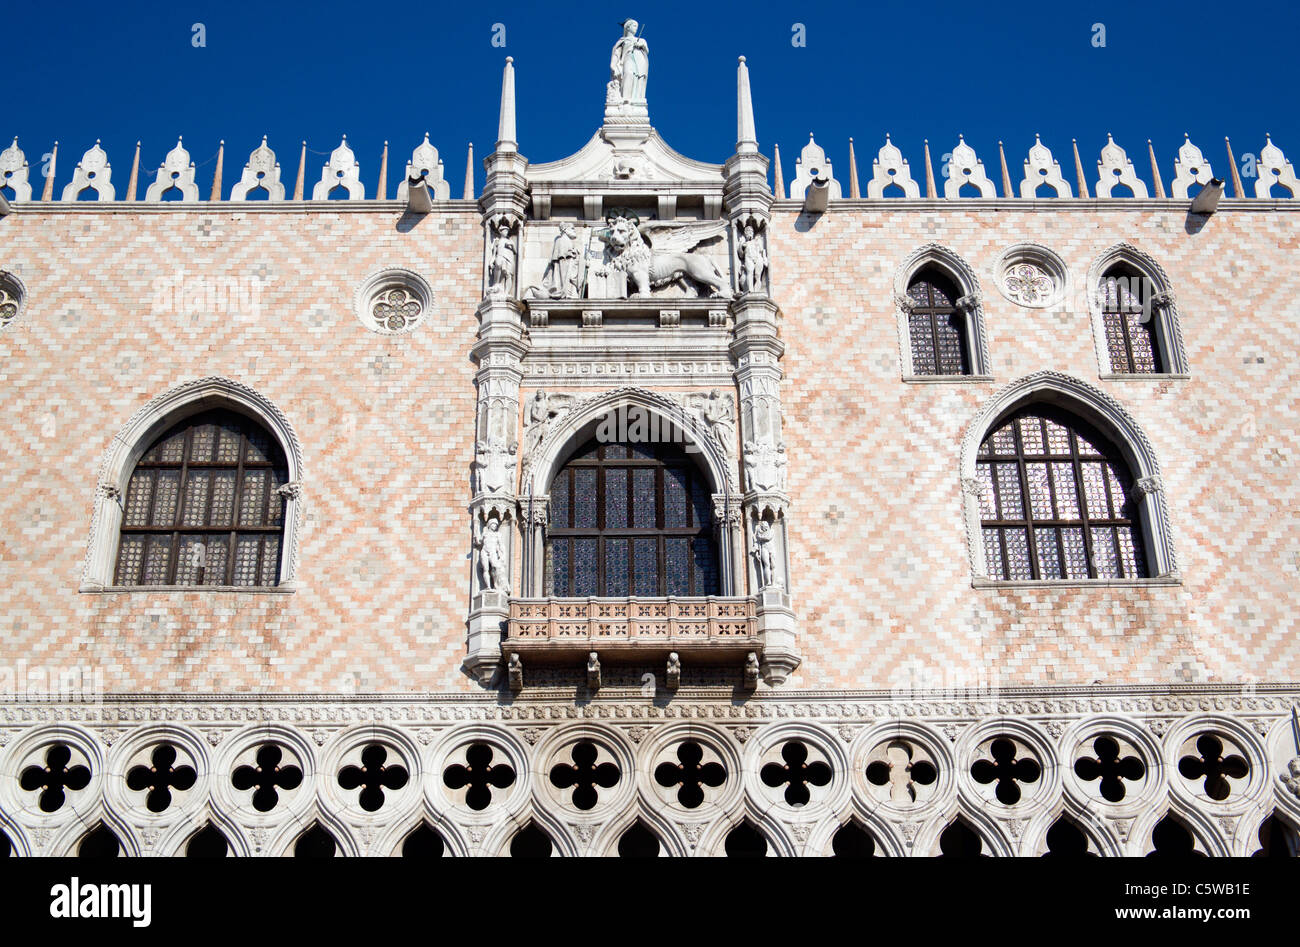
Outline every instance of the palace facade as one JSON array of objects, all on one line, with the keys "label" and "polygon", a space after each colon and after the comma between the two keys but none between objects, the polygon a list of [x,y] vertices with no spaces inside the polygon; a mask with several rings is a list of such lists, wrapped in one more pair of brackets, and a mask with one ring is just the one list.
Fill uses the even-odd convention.
[{"label": "palace facade", "polygon": [[855,155],[836,167],[810,138],[790,178],[759,148],[745,60],[738,65],[736,150],[718,165],[678,155],[653,129],[645,95],[650,50],[631,23],[612,51],[603,125],[568,159],[531,164],[515,137],[515,65],[505,62],[498,143],[456,197],[427,136],[390,190],[386,149],[375,195],[345,140],[316,176],[303,151],[294,182],[264,140],[230,186],[219,158],[210,194],[180,142],[155,174],[133,165],[126,186],[97,143],[54,197],[58,167],[38,182],[16,143],[0,155],[0,341],[6,409],[0,416],[0,847],[14,855],[1207,855],[1294,854],[1300,817],[1296,588],[1300,580],[1300,418],[1291,372],[1300,320],[1292,287],[1300,242],[1300,182],[1276,145],[1261,150],[1253,192],[1186,141],[1166,187],[1152,151],[1150,187],[1113,140],[1091,170],[1037,141],[1023,160],[982,159],[962,140],[937,177],[927,144],[917,168],[887,139],[860,185]]}]

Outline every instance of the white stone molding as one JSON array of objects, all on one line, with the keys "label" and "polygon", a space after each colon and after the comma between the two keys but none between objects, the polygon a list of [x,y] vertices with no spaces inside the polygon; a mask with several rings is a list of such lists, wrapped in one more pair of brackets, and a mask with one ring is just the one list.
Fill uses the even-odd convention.
[{"label": "white stone molding", "polygon": [[0,331],[14,323],[24,307],[27,295],[25,286],[21,280],[16,274],[6,270],[0,270]]},{"label": "white stone molding", "polygon": [[1127,156],[1125,150],[1114,142],[1112,137],[1108,132],[1108,144],[1101,149],[1098,165],[1099,178],[1095,186],[1095,196],[1099,198],[1110,198],[1112,189],[1117,184],[1127,185],[1135,198],[1148,198],[1148,190],[1146,184],[1137,175],[1132,161]]},{"label": "white stone molding", "polygon": [[24,153],[18,146],[18,140],[15,135],[12,145],[0,152],[0,187],[9,187],[14,191],[14,201],[31,201],[32,190],[29,180],[29,165]]},{"label": "white stone molding", "polygon": [[[1260,825],[1276,809],[1294,832],[1296,815],[1276,796],[1287,753],[1294,753],[1288,692],[1225,687],[1018,688],[977,700],[948,692],[803,692],[737,703],[728,686],[681,692],[668,704],[645,701],[634,686],[610,686],[597,703],[576,706],[562,686],[507,700],[456,694],[366,699],[304,695],[200,697],[109,697],[100,703],[6,702],[0,708],[8,743],[0,750],[0,825],[19,855],[68,855],[100,821],[118,837],[125,855],[176,856],[206,823],[218,828],[235,856],[287,855],[314,821],[335,837],[341,855],[391,856],[422,821],[439,834],[449,855],[506,855],[513,836],[531,821],[550,837],[557,855],[610,855],[629,826],[640,820],[659,839],[663,855],[722,855],[728,831],[746,820],[765,837],[772,855],[823,855],[839,827],[854,819],[870,832],[881,854],[923,856],[937,853],[939,835],[959,816],[979,834],[990,855],[1042,855],[1047,831],[1062,814],[1076,822],[1102,855],[1146,855],[1153,827],[1172,811],[1209,855],[1252,854]],[[895,738],[921,743],[938,768],[934,791],[915,805],[882,803],[862,772],[872,747]],[[141,793],[126,789],[122,777],[134,761],[163,741],[194,757],[213,760],[185,798],[160,813],[148,812]],[[1038,779],[1013,807],[989,801],[966,785],[980,746],[1003,734],[1027,745],[1041,764]],[[1115,735],[1147,763],[1144,781],[1119,803],[1103,801],[1072,773],[1077,753],[1099,735]],[[409,780],[374,812],[362,811],[338,784],[339,769],[369,742],[400,752]],[[1210,731],[1245,758],[1250,772],[1226,801],[1211,800],[1176,767],[1186,741]],[[548,780],[550,767],[583,738],[597,743],[620,768],[619,785],[601,790],[596,809],[580,810]],[[20,772],[59,742],[90,768],[90,782],[53,814],[39,811],[34,793],[19,788]],[[258,812],[231,782],[231,773],[269,743],[304,772],[301,783],[269,812]],[[686,739],[696,742],[727,771],[722,787],[706,788],[704,805],[687,809],[653,775]],[[795,808],[761,779],[761,769],[793,738],[831,766],[830,784],[810,787],[811,802]],[[471,810],[442,777],[474,742],[486,744],[516,775],[483,809]]]},{"label": "white stone molding", "polygon": [[387,265],[373,271],[358,285],[353,298],[353,312],[365,328],[382,335],[400,335],[414,331],[427,317],[434,304],[433,291],[424,277],[412,269],[396,265]]},{"label": "white stone molding", "polygon": [[944,198],[949,199],[957,199],[961,197],[961,188],[968,183],[978,189],[980,198],[997,198],[996,188],[992,181],[988,178],[982,163],[971,146],[964,142],[964,137],[959,135],[959,144],[954,148],[948,164],[948,175],[944,185]]},{"label": "white stone molding", "polygon": [[1198,147],[1191,143],[1189,138],[1185,133],[1185,140],[1179,151],[1174,164],[1175,176],[1171,184],[1171,197],[1187,199],[1190,185],[1194,183],[1206,186],[1213,177],[1212,168]]},{"label": "white stone molding", "polygon": [[1036,133],[1036,144],[1029,149],[1028,156],[1024,164],[1024,178],[1020,185],[1020,198],[1025,199],[1034,199],[1037,195],[1037,188],[1041,186],[1050,186],[1057,197],[1071,198],[1073,194],[1070,184],[1064,179],[1059,162],[1053,156],[1051,150],[1041,143],[1041,139]]},{"label": "white stone molding", "polygon": [[914,371],[911,354],[908,299],[907,290],[914,276],[923,268],[931,265],[939,269],[955,283],[959,292],[958,306],[964,310],[967,347],[970,357],[971,377],[985,377],[991,374],[991,368],[979,280],[974,270],[966,260],[949,248],[937,243],[929,243],[918,248],[906,257],[895,273],[894,288],[903,378],[910,379],[934,376],[918,376]]},{"label": "white stone molding", "polygon": [[635,407],[675,426],[697,447],[702,467],[708,475],[714,493],[737,494],[738,477],[735,455],[728,456],[694,412],[688,411],[682,402],[665,393],[638,387],[623,387],[576,399],[571,396],[553,408],[535,441],[526,432],[527,450],[525,457],[526,480],[521,484],[521,494],[534,496],[547,495],[552,481],[569,454],[587,441],[606,414]]},{"label": "white stone molding", "polygon": [[262,143],[252,152],[243,170],[240,180],[233,186],[230,197],[230,201],[247,201],[247,195],[260,187],[266,190],[269,201],[281,201],[285,199],[285,186],[281,181],[281,170],[275,154],[267,145],[267,137],[263,136]]},{"label": "white stone molding", "polygon": [[409,179],[414,178],[424,178],[430,196],[439,200],[447,200],[450,196],[450,185],[444,178],[443,163],[436,148],[430,142],[426,131],[422,143],[415,148],[406,166],[405,174],[398,186],[396,196],[399,201],[406,201],[409,190]]},{"label": "white stone molding", "polygon": [[165,157],[156,174],[156,180],[147,188],[144,200],[150,203],[162,202],[164,194],[174,187],[181,193],[181,199],[185,201],[199,201],[199,189],[195,178],[196,170],[189,153],[183,146],[179,137],[177,144]]},{"label": "white stone molding", "polygon": [[803,147],[800,156],[796,161],[796,174],[789,187],[789,198],[795,200],[803,200],[807,188],[815,181],[826,181],[829,188],[828,198],[839,199],[842,195],[840,183],[834,178],[831,162],[827,159],[824,150],[816,144],[811,132],[809,143]]},{"label": "white stone molding", "polygon": [[[111,441],[100,462],[95,482],[103,488],[95,491],[81,591],[101,591],[113,587],[125,491],[137,461],[164,430],[197,413],[216,408],[226,408],[245,415],[263,426],[276,440],[286,456],[289,483],[304,483],[302,450],[296,434],[281,410],[253,388],[228,378],[214,376],[187,381],[154,398],[138,410]],[[287,497],[284,516],[284,539],[281,544],[279,590],[290,590],[296,587],[297,556],[304,501],[300,494]],[[140,587],[157,591],[158,586]]]},{"label": "white stone molding", "polygon": [[[1108,713],[1075,722],[1063,732],[1059,742],[1065,794],[1079,809],[1104,816],[1100,821],[1136,818],[1143,812],[1154,807],[1168,791],[1169,772],[1165,764],[1164,751],[1160,741],[1151,730],[1129,714]],[[1121,800],[1109,801],[1100,794],[1100,779],[1085,781],[1075,771],[1075,761],[1086,756],[1095,757],[1094,742],[1103,737],[1113,740],[1118,746],[1121,757],[1134,756],[1143,764],[1144,773],[1140,780],[1123,780],[1125,795]]]},{"label": "white stone molding", "polygon": [[[1054,804],[1062,792],[1062,767],[1058,759],[1054,742],[1031,721],[1015,718],[986,720],[965,729],[954,744],[953,755],[962,762],[956,775],[958,794],[969,802],[971,808],[980,810],[1001,821],[1031,819]],[[998,783],[982,784],[975,780],[971,766],[980,759],[989,759],[987,747],[998,739],[1009,739],[1017,748],[1017,759],[1027,755],[1038,764],[1040,772],[1036,780],[1016,783],[1021,793],[1018,802],[1008,805],[1000,801],[995,794]]]},{"label": "white stone molding", "polygon": [[111,182],[111,167],[98,139],[94,146],[86,151],[74,170],[72,181],[62,191],[62,201],[77,201],[84,190],[89,189],[94,191],[98,201],[113,201],[115,197],[115,189]]},{"label": "white stone molding", "polygon": [[888,133],[886,143],[882,146],[873,162],[872,177],[867,186],[867,198],[881,198],[885,196],[885,190],[891,185],[896,185],[902,189],[904,198],[917,198],[921,197],[918,183],[911,177],[908,162],[902,156],[901,151],[891,142]]},{"label": "white stone molding", "polygon": [[[977,457],[979,446],[1000,421],[1015,410],[1030,404],[1048,404],[1061,407],[1100,429],[1121,453],[1134,480],[1160,475],[1160,467],[1152,445],[1142,429],[1124,407],[1107,393],[1075,377],[1054,371],[1039,371],[1012,382],[988,400],[967,427],[962,442],[959,478],[975,481],[977,477]],[[1165,492],[1147,494],[1140,501],[1140,518],[1147,564],[1152,578],[1177,577],[1177,564]],[[985,559],[978,494],[962,489],[961,494],[972,575],[978,580],[988,580],[990,575]],[[1113,582],[1124,580],[1091,580]]]},{"label": "white stone molding", "polygon": [[1154,322],[1156,340],[1164,370],[1161,375],[1124,375],[1125,378],[1161,377],[1165,375],[1186,376],[1190,370],[1182,335],[1178,306],[1168,274],[1154,258],[1130,243],[1122,242],[1103,250],[1090,265],[1086,279],[1086,294],[1092,323],[1094,344],[1100,376],[1113,378],[1102,312],[1101,282],[1107,272],[1117,264],[1125,264],[1136,270],[1149,284],[1143,289],[1142,302],[1150,305],[1150,317]]},{"label": "white stone molding", "polygon": [[346,136],[343,136],[341,143],[331,154],[328,162],[323,166],[321,178],[313,187],[311,201],[321,201],[330,200],[330,194],[336,187],[343,186],[347,192],[349,200],[364,200],[364,187],[359,178],[360,168],[353,152],[347,144]]},{"label": "white stone molding", "polygon": [[1255,185],[1255,197],[1260,198],[1272,198],[1271,188],[1275,184],[1279,184],[1287,189],[1291,198],[1300,197],[1300,183],[1291,162],[1286,159],[1283,151],[1271,142],[1271,136],[1266,136],[1266,144],[1261,150],[1257,166],[1258,176]]},{"label": "white stone molding", "polygon": [[996,260],[993,270],[995,284],[1002,295],[1019,306],[1036,309],[1053,308],[1069,297],[1069,281],[1067,268],[1060,256],[1048,248],[1036,243],[1020,243],[1007,248]]}]

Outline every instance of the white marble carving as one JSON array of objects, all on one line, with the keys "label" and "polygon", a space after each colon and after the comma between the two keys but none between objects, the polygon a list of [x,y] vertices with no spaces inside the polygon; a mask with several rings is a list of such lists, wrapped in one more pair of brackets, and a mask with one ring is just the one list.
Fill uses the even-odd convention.
[{"label": "white marble carving", "polygon": [[281,169],[274,152],[268,147],[265,135],[260,145],[251,153],[240,180],[232,188],[230,201],[247,201],[247,195],[260,187],[265,189],[271,202],[285,200],[285,185],[280,181]]},{"label": "white marble carving", "polygon": [[111,167],[98,139],[94,146],[86,152],[75,168],[72,181],[62,191],[62,201],[76,201],[84,190],[89,189],[95,191],[98,201],[111,201],[115,199],[115,190],[111,182]]},{"label": "white marble carving", "polygon": [[959,136],[959,144],[954,148],[948,164],[948,175],[944,185],[944,196],[948,199],[955,199],[961,197],[961,188],[968,183],[978,189],[980,198],[993,198],[997,196],[994,184],[987,176],[983,164],[978,158],[973,148],[964,142],[964,136]]},{"label": "white marble carving", "polygon": [[1137,176],[1133,163],[1127,156],[1125,150],[1114,142],[1112,137],[1108,132],[1108,144],[1101,150],[1098,164],[1099,178],[1095,188],[1095,196],[1099,198],[1109,198],[1113,187],[1118,184],[1127,185],[1135,198],[1148,198],[1148,190],[1146,184]]},{"label": "white marble carving", "polygon": [[1064,263],[1056,253],[1038,244],[1026,243],[1009,247],[1000,257],[995,265],[998,288],[1007,299],[1027,308],[1047,308],[1060,302],[1066,296],[1067,270]]},{"label": "white marble carving", "polygon": [[790,185],[789,194],[790,199],[802,200],[808,187],[815,181],[826,181],[829,188],[828,198],[837,199],[842,196],[841,184],[834,178],[831,162],[827,159],[824,151],[815,141],[811,132],[809,142],[802,150],[800,156],[796,161],[796,174]]},{"label": "white marble carving", "polygon": [[771,491],[784,492],[786,488],[786,470],[787,466],[786,449],[784,442],[775,444],[765,441],[746,441],[743,448],[743,456],[747,486],[748,490],[766,492]]},{"label": "white marble carving", "polygon": [[628,19],[623,22],[623,34],[612,49],[610,63],[610,78],[607,84],[606,103],[606,119],[614,118],[645,117],[647,113],[646,89],[648,78],[649,59],[647,42],[639,36],[641,28],[636,20]]},{"label": "white marble carving", "polygon": [[1275,183],[1287,188],[1291,198],[1300,197],[1300,184],[1291,162],[1287,161],[1282,150],[1271,142],[1271,136],[1266,136],[1266,144],[1260,153],[1257,170],[1259,175],[1255,185],[1255,197],[1260,198],[1268,198],[1272,196],[1271,189]]},{"label": "white marble carving", "polygon": [[[632,298],[650,295],[651,290],[687,280],[696,285],[698,295],[726,299],[729,295],[729,280],[710,257],[693,252],[698,248],[725,235],[727,228],[725,220],[703,223],[671,224],[653,221],[642,223],[631,211],[619,210],[607,214],[608,227],[594,234],[606,244],[606,259],[612,271],[626,275],[626,296]],[[594,287],[589,283],[588,297],[598,298],[593,292]]]},{"label": "white marble carving", "polygon": [[15,136],[12,145],[0,152],[0,187],[8,187],[13,189],[15,201],[26,201],[31,199],[31,186],[29,182],[29,166],[24,153],[19,147]]},{"label": "white marble carving", "polygon": [[331,192],[337,187],[342,186],[347,190],[349,200],[364,200],[364,187],[359,179],[360,168],[353,152],[347,144],[346,136],[343,136],[341,143],[331,154],[329,161],[323,168],[321,180],[314,185],[311,199],[315,201],[329,200]]},{"label": "white marble carving", "polygon": [[1192,143],[1185,132],[1185,141],[1180,148],[1174,165],[1175,176],[1171,184],[1171,195],[1176,198],[1187,198],[1190,185],[1194,182],[1205,186],[1213,177],[1211,165],[1204,157],[1200,149]]},{"label": "white marble carving", "polygon": [[402,267],[390,266],[373,272],[358,288],[354,296],[354,312],[361,323],[369,330],[380,334],[395,335],[412,331],[420,324],[432,305],[433,295],[428,283],[416,272]]},{"label": "white marble carving", "polygon": [[767,520],[759,519],[753,528],[751,540],[751,553],[755,560],[760,588],[768,588],[778,583],[773,552],[773,532],[771,524]]},{"label": "white marble carving", "polygon": [[580,299],[583,282],[584,248],[588,239],[585,235],[580,238],[577,226],[571,222],[566,221],[559,224],[559,232],[554,239],[547,264],[540,285],[529,286],[524,295],[531,299]]},{"label": "white marble carving", "polygon": [[398,186],[396,196],[399,201],[407,201],[410,178],[424,178],[430,195],[436,199],[445,200],[450,198],[450,185],[444,178],[443,163],[436,148],[430,142],[426,131],[422,143],[415,148],[411,158],[406,167],[405,175]]},{"label": "white marble carving", "polygon": [[751,218],[744,222],[736,221],[737,233],[736,240],[739,269],[737,280],[739,291],[743,293],[767,293],[767,275],[769,259],[767,254],[765,235],[760,229],[764,222]]},{"label": "white marble carving", "polygon": [[896,185],[902,189],[905,198],[920,198],[919,184],[911,178],[908,162],[903,158],[900,150],[891,143],[888,133],[886,143],[882,146],[873,162],[872,177],[867,186],[867,198],[882,198],[889,185]]},{"label": "white marble carving", "polygon": [[1036,197],[1037,189],[1041,184],[1052,188],[1056,196],[1068,198],[1073,196],[1070,185],[1063,177],[1059,162],[1053,158],[1052,152],[1044,145],[1036,133],[1036,143],[1030,149],[1024,165],[1025,176],[1020,186],[1020,198],[1031,199]]},{"label": "white marble carving", "polygon": [[148,187],[144,198],[146,202],[162,202],[164,194],[174,187],[180,191],[182,201],[199,201],[199,189],[195,178],[196,169],[187,150],[183,146],[182,141],[179,137],[177,144],[166,156],[156,175],[155,181]]},{"label": "white marble carving", "polygon": [[483,524],[476,516],[473,541],[477,552],[477,565],[481,589],[510,593],[504,539],[501,533],[501,520],[494,515]]},{"label": "white marble carving", "polygon": [[491,238],[488,250],[488,280],[487,295],[491,297],[504,298],[513,298],[517,269],[518,251],[515,243],[513,222],[505,215],[499,215],[490,225]]}]

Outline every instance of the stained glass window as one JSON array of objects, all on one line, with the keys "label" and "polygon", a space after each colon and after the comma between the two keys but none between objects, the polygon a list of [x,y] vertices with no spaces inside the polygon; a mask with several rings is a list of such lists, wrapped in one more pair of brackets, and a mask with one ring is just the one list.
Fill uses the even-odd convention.
[{"label": "stained glass window", "polygon": [[551,488],[551,522],[548,534],[547,567],[549,594],[561,597],[608,596],[701,596],[718,594],[719,586],[709,483],[693,458],[676,444],[600,444],[594,440],[575,453],[558,474]]},{"label": "stained glass window", "polygon": [[1039,406],[1023,409],[999,425],[982,443],[977,461],[983,540],[989,577],[1022,580],[1146,577],[1147,573],[1136,502],[1130,498],[1131,480],[1126,464],[1108,441],[1083,421],[1058,410]]},{"label": "stained glass window", "polygon": [[907,293],[912,305],[908,321],[913,371],[916,375],[963,375],[971,372],[967,347],[964,315],[955,307],[959,294],[953,285],[939,274],[926,268],[912,280]]},{"label": "stained glass window", "polygon": [[250,420],[233,412],[209,411],[184,421],[159,437],[139,460],[126,488],[115,583],[119,585],[190,585],[268,587],[278,585],[285,498],[278,491],[287,481],[286,461],[276,442]]},{"label": "stained glass window", "polygon": [[1155,316],[1150,303],[1150,281],[1133,270],[1125,267],[1116,267],[1107,272],[1101,281],[1102,316],[1111,369],[1115,373],[1158,373],[1164,371],[1155,330]]}]

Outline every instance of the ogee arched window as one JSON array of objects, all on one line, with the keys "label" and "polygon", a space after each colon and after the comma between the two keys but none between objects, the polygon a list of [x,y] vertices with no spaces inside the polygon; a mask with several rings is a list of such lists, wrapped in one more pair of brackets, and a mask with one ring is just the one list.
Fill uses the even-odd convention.
[{"label": "ogee arched window", "polygon": [[601,443],[594,439],[570,457],[551,484],[546,566],[548,594],[558,597],[702,596],[719,594],[717,555],[711,520],[711,496],[708,481],[694,459],[675,443]]},{"label": "ogee arched window", "polygon": [[1132,477],[1121,455],[1098,431],[1073,415],[1045,405],[1029,405],[999,423],[981,444],[977,458],[982,534],[988,575],[993,579],[1014,580],[1113,578],[1140,578],[1148,575],[1136,500],[1131,499]]},{"label": "ogee arched window", "polygon": [[1151,281],[1132,268],[1121,264],[1113,267],[1103,276],[1100,285],[1102,316],[1111,371],[1115,373],[1160,373],[1166,371],[1153,318]]},{"label": "ogee arched window", "polygon": [[964,314],[955,303],[960,295],[953,283],[931,267],[926,267],[910,281],[907,292],[910,302],[908,321],[913,373],[917,375],[962,375],[971,373]]},{"label": "ogee arched window", "polygon": [[288,480],[286,459],[275,438],[252,420],[230,411],[210,411],[190,417],[164,433],[145,452],[135,466],[126,490],[115,580],[116,585],[273,587],[278,584],[286,499],[278,491]]}]

